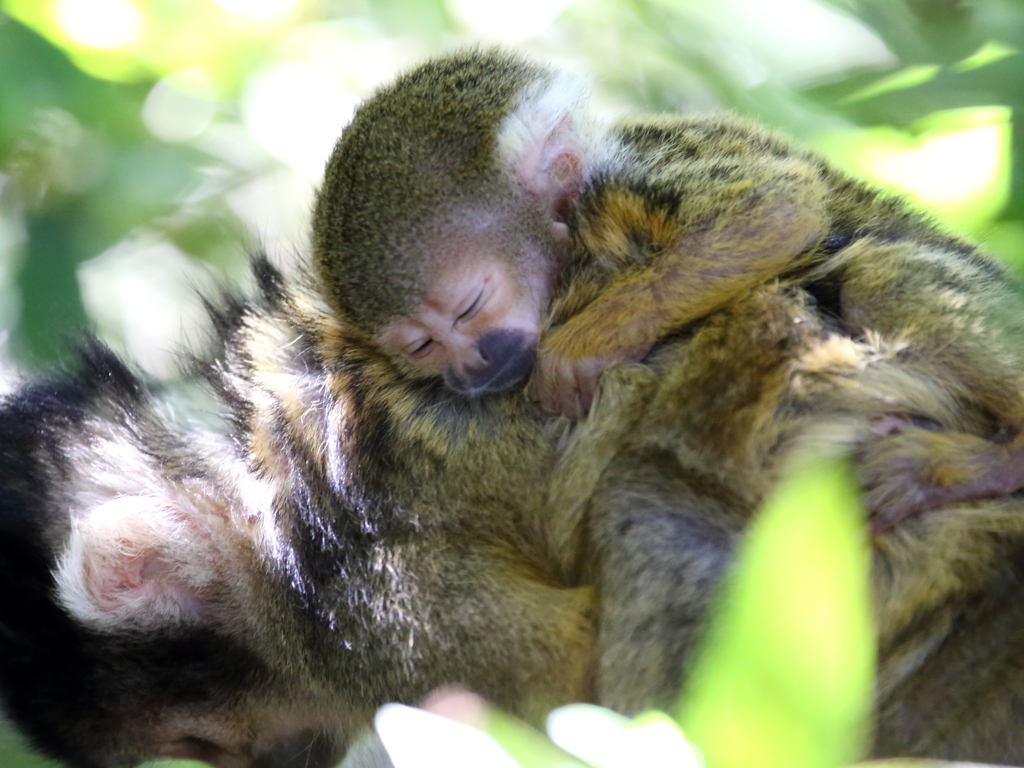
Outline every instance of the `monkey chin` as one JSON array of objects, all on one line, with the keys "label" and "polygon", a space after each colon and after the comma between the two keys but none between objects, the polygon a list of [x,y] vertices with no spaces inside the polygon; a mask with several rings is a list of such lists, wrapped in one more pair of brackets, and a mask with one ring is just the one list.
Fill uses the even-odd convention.
[{"label": "monkey chin", "polygon": [[501,367],[496,370],[489,368],[482,372],[469,371],[466,376],[459,378],[449,366],[444,375],[444,382],[448,388],[465,398],[472,399],[488,394],[506,392],[524,383],[533,371],[536,360],[536,349],[523,349],[517,354],[508,358]]}]

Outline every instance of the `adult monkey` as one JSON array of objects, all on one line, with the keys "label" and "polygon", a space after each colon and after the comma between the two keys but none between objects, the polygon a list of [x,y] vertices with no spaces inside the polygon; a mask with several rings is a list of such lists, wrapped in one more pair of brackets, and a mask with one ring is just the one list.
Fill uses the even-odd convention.
[{"label": "adult monkey", "polygon": [[[154,753],[193,755],[227,766],[288,764],[297,740],[319,732],[317,759],[330,760],[337,742],[385,698],[414,699],[437,682],[463,682],[530,718],[557,701],[589,696],[592,597],[587,578],[572,580],[574,560],[545,505],[545,480],[557,453],[555,425],[515,392],[468,401],[436,380],[415,379],[312,293],[261,265],[261,300],[235,304],[217,318],[225,348],[212,367],[236,424],[240,456],[220,448],[191,466],[174,453],[195,438],[152,423],[144,388],[106,358],[69,383],[25,388],[8,402],[3,485],[9,525],[34,563],[29,580],[9,570],[11,587],[49,607],[41,624],[13,608],[5,626],[27,626],[18,649],[37,675],[53,675],[34,641],[47,635],[81,643],[82,676],[70,709],[49,706],[13,668],[4,686],[20,693],[18,716],[54,752],[86,764],[111,765]],[[682,493],[675,467],[687,424],[685,408],[666,421],[669,445],[612,444],[614,461],[596,474],[611,503],[588,511],[598,547],[618,546],[616,516],[630,508],[617,505],[636,479],[659,504],[669,497],[668,515],[640,515],[634,530],[641,539],[662,544],[661,524],[689,527],[675,555],[693,564],[710,552],[700,599],[671,606],[697,627],[711,586],[727,562],[749,499],[715,498],[727,506],[701,512],[715,527],[712,544],[678,509]],[[1015,518],[994,501],[984,514],[1010,531],[1000,543],[981,525],[970,548],[961,544],[972,515],[946,510],[906,526],[940,519],[968,562],[926,554],[924,564],[949,573],[947,626],[960,622],[968,596],[986,595],[1005,565]],[[878,385],[865,386],[856,368],[846,373],[872,405],[849,413],[866,425],[886,388],[902,384],[906,412],[969,435],[996,429],[980,408],[955,408],[909,369],[901,380],[898,358]],[[764,370],[783,386],[752,398],[765,420],[793,417],[772,400],[783,396],[790,364],[802,359],[814,335],[791,337],[792,319],[809,320],[798,291],[795,299],[760,298],[782,319],[764,330],[789,346],[756,346]],[[716,369],[695,364],[696,353],[680,345],[687,364],[677,369],[671,351],[653,361],[673,383],[664,397],[680,399],[684,384],[670,375],[695,376],[689,391],[707,396]],[[200,670],[183,689],[165,687],[181,649],[227,677],[214,686]],[[881,592],[914,619],[929,605],[898,579]],[[748,340],[751,315],[732,310],[707,332]],[[139,471],[122,477],[115,463],[99,493],[82,476],[127,454]],[[929,751],[938,737],[931,731],[908,747],[899,719],[892,720],[893,748]],[[652,478],[639,453],[653,448],[671,469]],[[923,562],[903,554],[890,564],[919,582]],[[724,352],[737,370],[747,370],[740,350],[709,343],[693,349]],[[886,680],[888,690],[921,683],[901,665]],[[233,666],[223,648],[242,647],[263,665]],[[886,631],[902,641],[914,627],[898,609]],[[951,755],[974,749],[979,723],[971,720],[972,731],[949,745]],[[836,417],[835,402],[812,394],[809,414]],[[646,419],[661,412],[629,394],[636,382],[627,376],[625,397]],[[932,629],[917,647],[931,653],[953,635]],[[735,397],[764,388],[762,377],[738,376]],[[623,415],[613,408],[588,426],[619,430]],[[123,689],[114,669],[130,669],[138,687]],[[110,548],[109,530],[138,546]],[[94,712],[87,707],[97,690],[111,696]],[[635,564],[637,549],[628,541],[618,551]],[[129,714],[147,713],[135,728],[124,728]],[[247,606],[232,597],[265,590]],[[677,668],[686,652],[667,646]],[[986,720],[985,728],[1006,728],[1006,721]],[[904,446],[898,435],[877,444]],[[746,442],[728,446],[743,457]]]},{"label": "adult monkey", "polygon": [[[1024,483],[1024,355],[1019,332],[1024,304],[1001,269],[974,246],[947,233],[902,201],[847,176],[784,138],[730,115],[641,117],[605,127],[588,116],[579,89],[558,73],[513,52],[471,49],[429,61],[383,88],[361,106],[328,165],[313,221],[317,277],[331,308],[415,386],[447,388],[462,399],[462,414],[531,378],[531,387],[547,409],[576,417],[586,410],[599,378],[609,363],[644,359],[665,377],[650,408],[614,408],[583,428],[627,438],[610,442],[612,460],[586,513],[601,557],[602,633],[618,651],[606,653],[612,675],[598,686],[600,698],[629,712],[671,696],[710,590],[673,589],[680,581],[709,586],[727,563],[738,532],[774,481],[780,454],[776,440],[832,424],[861,449],[873,530],[880,535],[916,512],[1014,492]],[[802,357],[791,349],[750,348],[738,337],[719,345],[670,345],[686,362],[652,349],[718,307],[725,318],[748,289],[778,278],[819,298],[833,322],[826,324],[860,366],[879,358],[856,386],[830,386],[806,400],[786,388],[786,364]],[[986,585],[1004,559],[1006,543],[987,526],[1017,528],[1003,499],[984,512],[913,520],[882,543],[942,520],[952,535],[935,546],[935,564],[881,543],[879,577],[895,574],[879,605],[902,619]],[[641,659],[662,659],[642,685],[614,661],[630,653]],[[423,430],[425,444],[445,432],[441,422]],[[764,318],[749,314],[751,328],[772,324],[770,306]],[[919,578],[937,565],[946,576],[938,583]],[[579,440],[591,465],[599,442]],[[971,542],[966,560],[955,544],[962,533]],[[749,410],[752,430],[723,428],[746,420]],[[632,642],[646,626],[650,642]],[[613,619],[607,596],[618,594]]]},{"label": "adult monkey", "polygon": [[[165,403],[110,353],[97,347],[83,356],[79,373],[26,383],[0,403],[0,627],[0,684],[9,713],[39,748],[74,766],[123,766],[159,756],[197,758],[222,768],[331,765],[386,701],[416,702],[441,684],[464,684],[534,723],[558,703],[592,699],[593,589],[561,581],[545,551],[544,488],[555,450],[542,418],[522,418],[519,412],[536,406],[511,395],[494,402],[482,422],[467,417],[442,433],[456,452],[452,470],[437,477],[439,454],[421,441],[425,420],[409,417],[369,352],[347,338],[318,300],[259,260],[260,298],[228,303],[215,318],[225,349],[211,360],[209,375],[219,383],[222,407],[235,424],[229,440],[169,420]],[[504,431],[503,468],[482,483],[491,436],[458,434],[482,424]],[[446,393],[432,417],[444,422]],[[323,343],[339,353],[322,359]]]},{"label": "adult monkey", "polygon": [[899,198],[850,177],[788,139],[731,114],[642,116],[606,126],[590,116],[580,87],[571,78],[518,54],[499,50],[467,50],[430,60],[380,89],[358,109],[330,159],[314,212],[313,243],[318,280],[332,309],[411,378],[440,381],[465,398],[513,389],[532,373],[530,386],[547,411],[577,417],[586,412],[603,370],[613,363],[644,359],[658,343],[758,285],[781,278],[805,287],[823,300],[853,337],[874,333],[905,345],[904,366],[933,381],[937,397],[958,396],[992,414],[1000,442],[977,435],[913,430],[903,440],[902,475],[870,499],[876,527],[891,525],[906,515],[961,499],[1003,495],[1024,487],[1024,303],[1006,273],[978,247],[946,232]]},{"label": "adult monkey", "polygon": [[[126,766],[154,756],[196,757],[221,768],[331,765],[383,700],[415,701],[435,685],[455,682],[471,687],[533,721],[554,704],[593,696],[592,593],[572,556],[581,554],[553,526],[564,522],[488,495],[502,488],[470,475],[478,464],[437,477],[438,462],[468,460],[501,438],[521,447],[523,436],[546,436],[547,420],[538,417],[535,433],[514,416],[515,393],[479,400],[469,415],[446,388],[410,384],[382,357],[361,345],[315,297],[261,264],[261,299],[233,304],[217,317],[226,350],[212,360],[228,413],[237,420],[234,444],[169,423],[158,398],[102,349],[86,355],[79,374],[22,386],[0,407],[0,626],[0,681],[9,711],[39,747],[75,766]],[[585,512],[594,530],[574,539],[605,547],[663,538],[666,522],[677,535],[681,561],[708,574],[689,604],[666,604],[699,624],[711,588],[728,562],[743,516],[707,510],[703,532],[681,502],[702,489],[642,458],[671,463],[705,439],[685,405],[689,394],[709,393],[710,378],[756,367],[773,378],[740,376],[727,401],[748,400],[755,408],[727,423],[733,436],[764,416],[750,443],[800,432],[824,410],[839,423],[863,429],[864,409],[832,410],[860,391],[867,406],[895,388],[913,402],[899,359],[881,358],[866,373],[859,364],[877,353],[832,335],[824,345],[803,294],[768,289],[712,317],[689,342],[666,348],[653,363],[667,376],[661,389],[642,367],[615,374],[587,429],[619,436],[613,456],[588,456],[591,434],[573,444],[560,471],[577,480],[560,492],[570,501],[588,476],[596,477],[599,505]],[[1012,684],[1022,627],[1013,608],[1019,503],[1008,498],[913,518],[879,537],[876,579],[883,648],[878,754],[936,754],[1011,762],[1021,753],[1013,717],[952,717],[964,707],[1010,709],[1021,687]],[[622,669],[637,674],[623,708],[658,699],[684,659],[670,659],[653,684],[625,655]],[[669,515],[653,515],[648,503],[621,541],[622,498],[639,491],[659,504],[670,497]],[[944,653],[980,654],[997,678],[947,664]],[[659,418],[665,431],[648,431],[647,442],[622,440],[622,429]],[[734,461],[756,459],[738,440],[700,449],[712,461],[724,444]],[[637,581],[627,578],[604,598],[617,611]],[[674,649],[686,652],[693,637],[669,625]],[[701,354],[718,355],[725,371],[693,365]],[[932,400],[930,418],[948,419],[951,405]],[[744,489],[717,498],[734,511]],[[750,483],[771,485],[770,465]],[[646,611],[663,597],[655,590],[639,607]],[[751,335],[751,317],[772,319]]]}]

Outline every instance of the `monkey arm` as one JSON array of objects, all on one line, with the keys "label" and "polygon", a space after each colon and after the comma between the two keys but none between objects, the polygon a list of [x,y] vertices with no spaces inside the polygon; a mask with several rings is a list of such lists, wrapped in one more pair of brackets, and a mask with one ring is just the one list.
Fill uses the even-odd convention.
[{"label": "monkey arm", "polygon": [[812,199],[787,191],[752,195],[744,209],[726,217],[710,228],[688,233],[663,250],[650,265],[620,274],[593,302],[541,340],[532,390],[547,411],[579,417],[587,412],[602,371],[613,363],[643,359],[656,341],[672,331],[711,312],[747,290],[781,273],[821,237],[825,219]]},{"label": "monkey arm", "polygon": [[935,432],[917,427],[900,433],[887,436],[864,447],[858,458],[859,472],[866,491],[865,504],[870,512],[872,533],[878,534],[897,525],[908,516],[965,501],[1004,496],[1024,488],[1024,435],[1003,444],[960,432]]},{"label": "monkey arm", "polygon": [[715,599],[719,583],[729,567],[745,516],[728,504],[729,493],[718,494],[715,479],[689,474],[669,452],[643,448],[621,455],[596,489],[590,511],[590,524],[600,568],[598,578],[601,597],[600,645],[598,692],[601,704],[631,715],[653,706],[671,711],[706,623],[707,612]]}]

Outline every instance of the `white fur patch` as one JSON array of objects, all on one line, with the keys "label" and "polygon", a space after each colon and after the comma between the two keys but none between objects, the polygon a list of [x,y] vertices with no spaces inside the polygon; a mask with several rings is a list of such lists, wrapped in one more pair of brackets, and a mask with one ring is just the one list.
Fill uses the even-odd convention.
[{"label": "white fur patch", "polygon": [[562,156],[568,155],[580,159],[582,173],[586,176],[595,159],[604,159],[604,134],[589,115],[587,108],[587,90],[582,80],[560,73],[554,80],[526,92],[519,104],[505,120],[499,131],[498,148],[503,164],[512,171],[518,182],[532,191],[537,192],[536,185],[548,172],[552,163]]},{"label": "white fur patch", "polygon": [[203,590],[214,575],[201,539],[188,520],[166,499],[141,496],[118,498],[103,504],[73,521],[69,543],[60,559],[56,575],[59,598],[68,611],[84,622],[100,626],[151,625],[185,621],[201,612]]},{"label": "white fur patch", "polygon": [[[251,590],[248,556],[261,545],[258,527],[268,510],[249,510],[228,481],[232,467],[225,463],[220,466],[221,482],[208,478],[174,476],[139,447],[131,430],[107,420],[92,423],[92,434],[69,452],[74,470],[67,487],[73,490],[64,501],[70,510],[70,527],[54,574],[58,600],[74,617],[98,629],[131,627],[142,628],[209,620],[209,602],[228,594],[242,606]],[[200,435],[193,435],[193,447],[198,452],[212,449]],[[215,455],[224,455],[228,450],[222,445]],[[218,615],[224,614],[226,606],[218,605]]]},{"label": "white fur patch", "polygon": [[12,365],[10,365],[8,358],[8,331],[4,330],[0,330],[0,397],[14,390],[18,383],[18,378]]}]

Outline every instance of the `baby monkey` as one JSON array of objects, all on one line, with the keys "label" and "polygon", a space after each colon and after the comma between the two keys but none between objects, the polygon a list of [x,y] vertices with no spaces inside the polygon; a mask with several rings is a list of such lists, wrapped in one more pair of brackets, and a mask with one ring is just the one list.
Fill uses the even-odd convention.
[{"label": "baby monkey", "polygon": [[871,489],[876,527],[889,527],[905,515],[960,499],[1005,494],[1024,486],[1024,442],[1015,439],[1024,423],[1024,356],[1015,327],[1024,311],[1002,270],[970,244],[947,234],[902,201],[833,170],[823,159],[760,127],[731,115],[644,117],[606,126],[589,116],[577,82],[511,52],[472,49],[430,61],[371,96],[344,131],[327,166],[314,214],[314,257],[330,305],[411,378],[438,379],[467,399],[511,389],[526,381],[546,412],[580,418],[587,412],[602,372],[613,363],[642,360],[658,341],[767,281],[778,278],[806,287],[845,332],[858,339],[869,333],[906,346],[900,361],[927,380],[978,403],[994,417],[988,434],[967,435],[921,429],[912,414],[895,414],[900,471]]},{"label": "baby monkey", "polygon": [[[314,224],[316,259],[336,310],[366,332],[413,376],[443,377],[449,387],[467,398],[514,388],[533,372],[532,389],[546,411],[578,418],[587,412],[602,371],[615,362],[642,360],[657,340],[782,270],[820,241],[824,233],[826,186],[817,167],[750,125],[719,120],[704,123],[655,118],[606,130],[587,116],[579,83],[506,52],[468,52],[429,62],[378,93],[362,106],[338,143],[317,202]],[[559,326],[541,338],[542,329],[553,320]],[[765,145],[760,153],[751,152],[751,141]]]}]

